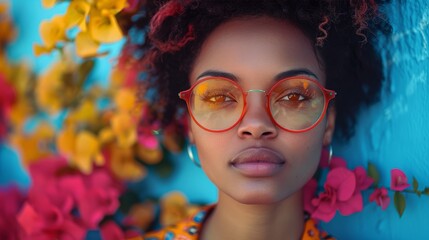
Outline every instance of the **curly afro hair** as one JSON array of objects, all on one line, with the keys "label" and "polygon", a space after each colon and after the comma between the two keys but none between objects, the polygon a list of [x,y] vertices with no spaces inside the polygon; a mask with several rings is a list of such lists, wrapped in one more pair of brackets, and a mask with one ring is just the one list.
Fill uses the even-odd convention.
[{"label": "curly afro hair", "polygon": [[[368,105],[378,100],[383,78],[381,59],[374,47],[374,39],[378,33],[386,34],[390,33],[390,26],[378,9],[384,1],[366,0],[228,0],[223,1],[201,0],[172,0],[168,1],[146,1],[142,13],[127,29],[133,32],[123,50],[122,58],[145,73],[140,81],[142,85],[141,95],[153,105],[151,120],[160,122],[164,127],[175,121],[184,111],[185,104],[177,96],[177,92],[190,88],[188,76],[194,60],[202,44],[211,32],[222,23],[233,18],[248,16],[267,16],[288,21],[300,28],[313,44],[321,65],[325,70],[327,78],[326,87],[338,92],[335,102],[337,117],[337,135],[347,140],[353,135],[357,115],[362,105]],[[144,33],[144,40],[136,42],[133,36],[137,33]]]}]

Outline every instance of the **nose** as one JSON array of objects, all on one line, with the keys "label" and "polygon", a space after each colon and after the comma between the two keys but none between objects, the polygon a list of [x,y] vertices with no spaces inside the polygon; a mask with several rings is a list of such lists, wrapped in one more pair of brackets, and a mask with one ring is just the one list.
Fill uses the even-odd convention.
[{"label": "nose", "polygon": [[238,127],[238,134],[240,138],[268,139],[276,137],[278,133],[278,130],[275,124],[272,120],[270,116],[266,107],[266,101],[265,94],[249,94],[247,97],[247,108],[241,121]]}]

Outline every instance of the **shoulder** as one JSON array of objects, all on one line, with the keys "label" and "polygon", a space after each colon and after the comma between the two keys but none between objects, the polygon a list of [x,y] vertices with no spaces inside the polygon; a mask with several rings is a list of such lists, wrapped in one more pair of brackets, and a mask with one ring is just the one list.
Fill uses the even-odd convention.
[{"label": "shoulder", "polygon": [[143,236],[143,240],[160,240],[169,239],[174,240],[172,239],[179,240],[197,240],[204,221],[209,213],[213,210],[214,206],[211,205],[206,207],[202,208],[196,213],[190,217],[174,225],[168,226],[164,228],[157,231],[147,233]]}]

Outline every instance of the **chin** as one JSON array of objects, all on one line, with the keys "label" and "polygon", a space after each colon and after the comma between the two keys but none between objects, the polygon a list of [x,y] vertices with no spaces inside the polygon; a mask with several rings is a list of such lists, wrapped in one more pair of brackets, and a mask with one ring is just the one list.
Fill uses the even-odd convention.
[{"label": "chin", "polygon": [[293,194],[285,194],[279,195],[279,193],[277,192],[272,192],[265,190],[261,190],[263,191],[246,191],[248,192],[239,191],[235,192],[229,196],[241,204],[252,205],[264,205],[275,204],[280,202],[286,199]]}]

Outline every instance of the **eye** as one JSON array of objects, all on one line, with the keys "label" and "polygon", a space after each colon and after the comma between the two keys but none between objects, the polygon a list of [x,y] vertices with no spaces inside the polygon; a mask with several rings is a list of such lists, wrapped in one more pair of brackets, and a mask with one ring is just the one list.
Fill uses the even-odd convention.
[{"label": "eye", "polygon": [[282,98],[282,100],[291,101],[302,101],[307,99],[306,97],[301,94],[297,93],[290,93],[286,95]]},{"label": "eye", "polygon": [[208,101],[212,103],[219,103],[230,102],[234,101],[231,97],[224,95],[215,95],[217,96],[213,96],[209,98],[208,97]]}]

